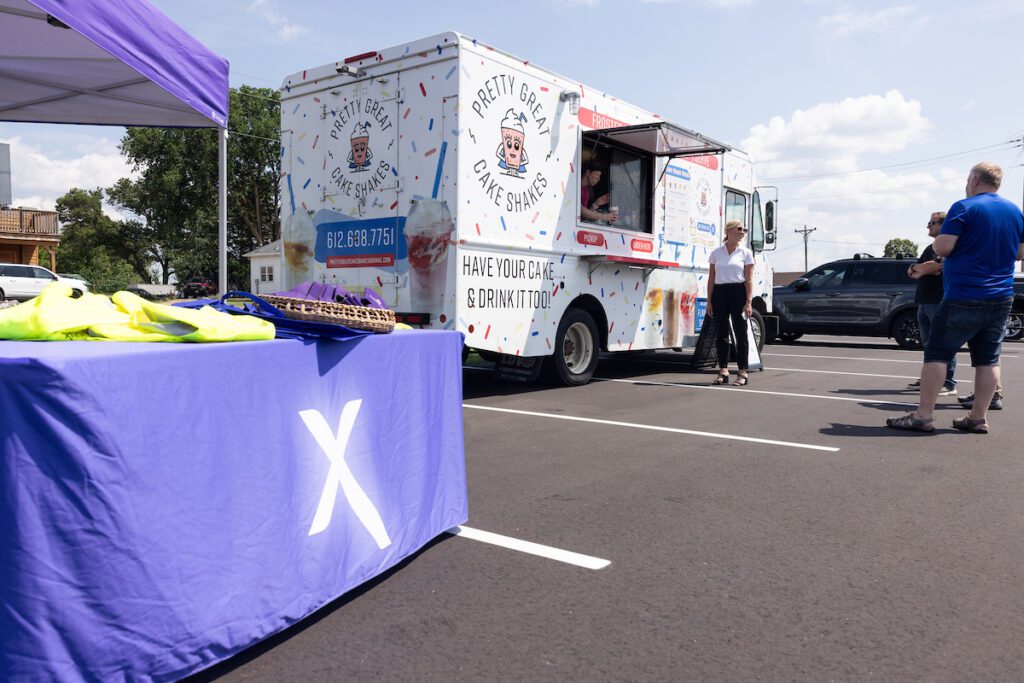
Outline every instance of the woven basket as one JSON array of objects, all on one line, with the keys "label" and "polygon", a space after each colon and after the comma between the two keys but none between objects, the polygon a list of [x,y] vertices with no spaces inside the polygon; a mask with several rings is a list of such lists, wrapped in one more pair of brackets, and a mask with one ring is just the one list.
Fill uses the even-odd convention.
[{"label": "woven basket", "polygon": [[370,330],[379,333],[389,333],[393,331],[396,322],[394,312],[390,310],[364,307],[332,302],[316,301],[283,296],[263,295],[263,299],[280,310],[287,318],[337,324],[356,329]]}]

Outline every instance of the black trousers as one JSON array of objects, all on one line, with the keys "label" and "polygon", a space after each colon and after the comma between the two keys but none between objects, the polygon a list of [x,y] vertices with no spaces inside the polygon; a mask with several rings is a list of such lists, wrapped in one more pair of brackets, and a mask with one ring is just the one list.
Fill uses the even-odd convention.
[{"label": "black trousers", "polygon": [[746,283],[714,284],[711,302],[716,334],[716,348],[720,368],[724,369],[728,367],[730,350],[729,335],[729,320],[731,319],[734,332],[738,358],[735,360],[740,371],[747,371],[749,348],[748,344],[747,321],[743,314],[743,308],[746,301]]}]

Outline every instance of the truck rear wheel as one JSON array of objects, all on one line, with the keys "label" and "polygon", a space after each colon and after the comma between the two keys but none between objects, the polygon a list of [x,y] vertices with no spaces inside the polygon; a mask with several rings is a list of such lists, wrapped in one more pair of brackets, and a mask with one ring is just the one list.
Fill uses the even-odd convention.
[{"label": "truck rear wheel", "polygon": [[764,318],[758,310],[754,309],[751,316],[748,320],[748,324],[751,326],[759,355],[762,351],[766,342],[765,335],[765,327]]},{"label": "truck rear wheel", "polygon": [[567,311],[560,322],[555,342],[555,353],[545,361],[545,370],[549,379],[565,386],[580,386],[590,381],[596,369],[599,353],[597,327],[591,315],[582,309],[574,308]]}]

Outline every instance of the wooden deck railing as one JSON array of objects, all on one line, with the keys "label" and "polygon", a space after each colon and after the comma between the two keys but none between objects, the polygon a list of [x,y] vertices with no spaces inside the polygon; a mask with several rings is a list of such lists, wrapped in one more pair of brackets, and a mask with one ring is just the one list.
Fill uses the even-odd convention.
[{"label": "wooden deck railing", "polygon": [[57,212],[18,208],[20,209],[0,209],[0,233],[11,234],[40,235],[58,235],[58,217]]}]

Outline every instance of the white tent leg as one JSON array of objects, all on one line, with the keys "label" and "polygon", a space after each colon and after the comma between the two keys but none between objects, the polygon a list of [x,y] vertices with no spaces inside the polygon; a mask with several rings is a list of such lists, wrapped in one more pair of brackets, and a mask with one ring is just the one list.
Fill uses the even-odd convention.
[{"label": "white tent leg", "polygon": [[219,280],[219,291],[222,296],[228,291],[227,238],[227,128],[218,128],[219,163],[218,200],[218,206]]}]

